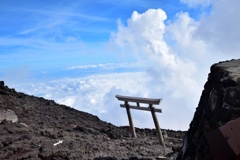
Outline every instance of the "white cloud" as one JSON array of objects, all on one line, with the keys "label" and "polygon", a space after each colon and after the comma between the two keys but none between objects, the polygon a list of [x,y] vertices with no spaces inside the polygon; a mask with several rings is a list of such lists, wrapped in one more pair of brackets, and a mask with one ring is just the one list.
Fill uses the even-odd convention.
[{"label": "white cloud", "polygon": [[[118,32],[112,35],[112,41],[121,47],[129,49],[137,55],[141,59],[149,59],[149,75],[152,80],[150,86],[153,86],[153,88],[159,88],[159,93],[164,94],[167,93],[162,92],[161,88],[165,88],[166,92],[170,91],[172,93],[168,96],[179,97],[183,97],[182,93],[186,93],[192,94],[191,87],[197,87],[198,85],[197,81],[195,81],[194,77],[196,73],[196,67],[194,63],[187,58],[179,56],[173,52],[166,42],[164,38],[165,29],[166,27],[164,23],[166,19],[166,15],[164,11],[160,9],[156,10],[151,9],[140,15],[138,12],[133,12],[130,20],[129,18],[127,26],[123,26],[120,22]],[[187,39],[185,43],[190,43]],[[153,92],[156,93],[157,91]],[[188,85],[191,84],[191,86]]]},{"label": "white cloud", "polygon": [[198,27],[198,22],[191,18],[187,12],[181,12],[176,15],[176,19],[170,23],[167,27],[167,31],[166,31],[165,35],[168,41],[171,41],[175,44],[171,46],[174,51],[174,53],[179,54],[177,55],[182,56],[190,58],[199,58],[205,54],[206,54],[207,47],[204,41],[202,41],[198,39],[193,36]]},{"label": "white cloud", "polygon": [[239,55],[240,46],[239,44],[240,38],[240,34],[239,30],[240,26],[240,11],[238,7],[239,5],[240,7],[240,1],[238,0],[232,0],[230,1],[224,0],[213,1],[213,9],[209,16],[205,17],[204,17],[200,20],[198,28],[196,31],[195,36],[198,37],[211,46],[215,50],[216,54],[222,53],[223,54],[228,54],[229,57]]},{"label": "white cloud", "polygon": [[54,100],[58,103],[68,105],[82,111],[85,111],[97,115],[102,119],[109,122],[113,123],[117,125],[127,125],[127,119],[126,114],[124,109],[120,108],[119,103],[115,97],[116,94],[132,95],[138,96],[142,95],[147,96],[145,92],[145,83],[149,80],[144,73],[140,72],[133,73],[119,73],[98,75],[94,76],[90,76],[83,78],[65,78],[48,82],[35,83],[29,84],[26,86],[22,85],[14,86],[17,90],[26,93]]},{"label": "white cloud", "polygon": [[[67,97],[61,97],[58,101],[57,99],[58,103],[63,104],[69,106],[73,106],[73,105],[75,102],[77,98],[76,96],[68,96],[64,95]],[[48,99],[53,99],[51,96],[46,95],[44,96]]]},{"label": "white cloud", "polygon": [[66,70],[70,70],[79,69],[85,69],[92,68],[96,68],[100,65],[83,65],[79,66],[75,66],[67,67]]},{"label": "white cloud", "polygon": [[73,66],[65,68],[67,70],[83,69],[90,69],[94,68],[105,69],[110,69],[123,67],[127,64],[120,64],[110,63],[106,63],[104,64],[95,64],[83,65]]},{"label": "white cloud", "polygon": [[[170,63],[169,59],[174,59],[174,56],[168,53],[169,48],[168,48],[166,43],[163,40],[163,35],[165,28],[165,26],[163,22],[167,17],[164,11],[160,9],[156,10],[152,9],[147,10],[144,14],[139,14],[138,12],[134,11],[131,17],[128,21],[127,26],[125,26],[120,22],[119,21],[118,28],[118,32],[112,34],[111,39],[112,42],[125,49],[125,52],[130,53],[135,53],[138,58],[141,59],[146,57],[146,53],[148,55],[147,57],[152,59],[157,58],[153,55],[157,54],[161,54],[161,62],[166,65],[165,62]],[[151,55],[149,55],[149,52],[151,52]]]},{"label": "white cloud", "polygon": [[130,69],[143,68],[145,64],[144,65],[144,61],[142,64],[136,63],[114,63],[94,64],[83,65],[71,66],[64,69],[69,70],[81,70],[86,69],[84,70],[89,69],[99,69],[108,70],[125,69]]}]

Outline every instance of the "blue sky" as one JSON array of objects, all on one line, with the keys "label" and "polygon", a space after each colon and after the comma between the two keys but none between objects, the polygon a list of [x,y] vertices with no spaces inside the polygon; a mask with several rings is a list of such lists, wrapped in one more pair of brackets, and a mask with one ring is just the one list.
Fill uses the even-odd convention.
[{"label": "blue sky", "polygon": [[105,45],[109,40],[111,33],[117,30],[117,21],[120,19],[125,24],[130,15],[135,11],[142,13],[148,9],[151,8],[155,9],[160,8],[164,9],[168,16],[169,20],[174,18],[175,14],[182,11],[191,11],[190,13],[197,18],[200,14],[195,14],[200,11],[188,8],[185,4],[175,1],[170,2],[166,1],[131,1],[127,2],[117,1],[68,1],[70,2],[64,1],[26,1],[22,2],[14,1],[6,1],[2,0],[0,9],[1,17],[0,25],[1,25],[0,35],[2,38],[1,52],[5,57],[3,63],[3,67],[11,67],[21,65],[28,65],[34,68],[42,68],[42,66],[48,67],[63,65],[114,62],[119,61],[115,54],[107,50]]},{"label": "blue sky", "polygon": [[[239,58],[240,20],[238,8],[240,2],[236,0],[175,0],[171,1],[163,0],[136,0],[122,1],[118,0],[84,1],[68,1],[64,0],[52,1],[28,0],[24,1],[10,0],[1,0],[0,5],[0,77],[8,86],[13,87],[22,92],[55,100],[56,102],[68,105],[77,109],[89,112],[98,116],[102,119],[117,125],[127,125],[127,119],[124,110],[120,108],[114,96],[120,94],[144,97],[163,98],[162,108],[163,112],[159,117],[163,127],[173,129],[187,129],[199,100],[203,86],[206,81],[210,66],[218,61]],[[154,127],[148,113],[133,112],[137,127]],[[225,5],[232,9],[226,10]]]}]

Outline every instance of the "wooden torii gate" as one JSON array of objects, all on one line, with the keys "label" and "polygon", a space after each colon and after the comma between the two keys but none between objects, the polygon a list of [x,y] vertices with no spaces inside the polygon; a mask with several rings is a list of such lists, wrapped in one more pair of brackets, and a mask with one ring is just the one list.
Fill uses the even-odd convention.
[{"label": "wooden torii gate", "polygon": [[[153,119],[158,135],[159,140],[161,145],[163,145],[165,149],[165,145],[161,130],[156,116],[155,112],[160,112],[161,114],[162,110],[160,109],[158,109],[153,106],[154,104],[158,105],[161,101],[163,99],[153,99],[147,98],[133,97],[118,95],[116,95],[116,98],[121,101],[122,101],[126,102],[124,104],[120,104],[120,107],[126,108],[127,113],[130,126],[133,137],[136,138],[136,134],[132,118],[131,114],[130,109],[134,109],[147,111],[151,111],[151,112]],[[148,107],[142,107],[141,108],[140,103],[148,104],[150,106]],[[129,105],[128,101],[129,102],[135,102],[136,104],[136,106],[132,105]]]}]

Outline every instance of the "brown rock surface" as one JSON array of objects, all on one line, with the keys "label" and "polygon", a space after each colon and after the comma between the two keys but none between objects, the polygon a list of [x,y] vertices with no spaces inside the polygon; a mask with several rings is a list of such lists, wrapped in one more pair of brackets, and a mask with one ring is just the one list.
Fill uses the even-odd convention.
[{"label": "brown rock surface", "polygon": [[[14,112],[19,120],[13,123],[3,119],[0,123],[0,159],[8,159],[12,160],[23,159],[34,160],[47,159],[56,159],[60,160],[75,159],[83,160],[88,159],[103,159],[107,160],[116,159],[129,159],[133,160],[142,159],[158,159],[159,155],[163,155],[163,148],[159,143],[154,129],[135,129],[138,137],[137,139],[132,138],[128,127],[117,127],[109,123],[103,122],[96,116],[76,110],[67,106],[57,104],[53,101],[27,95],[23,93],[16,92],[14,89],[9,89],[1,80],[0,85],[0,110],[4,112],[9,111]],[[170,138],[166,139],[166,151],[168,155],[167,159],[176,159],[176,154],[182,144],[182,139],[184,132],[168,130],[166,132]]]}]

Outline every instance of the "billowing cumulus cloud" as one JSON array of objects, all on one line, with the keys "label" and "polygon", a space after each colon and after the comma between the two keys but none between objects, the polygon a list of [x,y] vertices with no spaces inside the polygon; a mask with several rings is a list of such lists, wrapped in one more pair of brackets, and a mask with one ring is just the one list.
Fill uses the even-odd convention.
[{"label": "billowing cumulus cloud", "polygon": [[145,58],[149,58],[153,60],[157,57],[161,59],[156,60],[160,62],[165,65],[169,65],[168,63],[174,60],[174,56],[169,53],[169,49],[166,43],[163,39],[163,34],[165,31],[165,26],[164,21],[167,17],[164,11],[160,9],[156,10],[152,9],[148,9],[145,13],[141,14],[135,11],[133,13],[131,17],[127,22],[127,26],[124,26],[120,21],[118,25],[118,32],[112,34],[111,39],[114,43],[121,47],[125,49],[126,51],[130,49],[130,53],[134,53],[140,59]]}]

